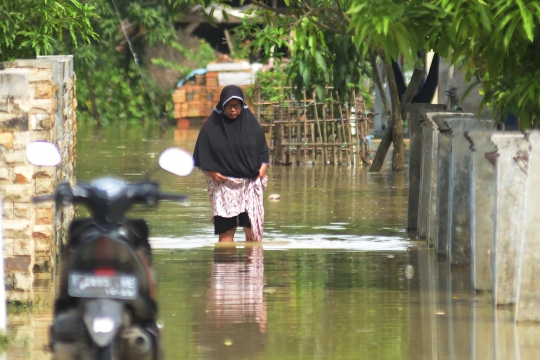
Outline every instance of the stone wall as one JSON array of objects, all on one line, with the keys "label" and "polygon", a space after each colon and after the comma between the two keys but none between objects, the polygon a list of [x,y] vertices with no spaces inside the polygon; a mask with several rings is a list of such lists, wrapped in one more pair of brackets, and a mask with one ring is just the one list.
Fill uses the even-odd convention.
[{"label": "stone wall", "polygon": [[[9,301],[33,302],[34,298],[32,287],[35,280],[50,279],[52,269],[66,239],[67,225],[73,216],[73,209],[56,209],[52,202],[32,204],[32,196],[51,193],[56,183],[60,181],[74,181],[76,118],[75,79],[72,56],[48,56],[30,60],[22,60],[0,63],[0,195],[2,199],[3,231],[3,243],[7,296]],[[62,163],[56,167],[37,167],[28,163],[25,156],[25,150],[28,143],[39,140],[49,141],[56,144],[62,153]]]}]

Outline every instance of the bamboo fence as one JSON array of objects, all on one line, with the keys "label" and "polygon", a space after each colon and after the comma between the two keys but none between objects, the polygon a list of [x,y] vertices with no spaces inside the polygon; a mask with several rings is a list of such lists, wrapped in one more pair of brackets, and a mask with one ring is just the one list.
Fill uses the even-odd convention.
[{"label": "bamboo fence", "polygon": [[[256,116],[265,130],[271,133],[270,149],[272,163],[281,165],[321,163],[327,165],[370,165],[370,150],[367,138],[369,131],[369,123],[365,113],[365,103],[362,97],[353,89],[350,94],[349,102],[341,101],[340,96],[334,97],[332,87],[325,88],[327,95],[325,101],[318,101],[314,93],[309,94],[304,91],[301,99],[295,98],[292,87],[275,88],[274,93],[279,95],[271,99],[263,99],[260,85],[257,82],[254,86],[252,105]],[[355,121],[350,118],[354,113]]]}]

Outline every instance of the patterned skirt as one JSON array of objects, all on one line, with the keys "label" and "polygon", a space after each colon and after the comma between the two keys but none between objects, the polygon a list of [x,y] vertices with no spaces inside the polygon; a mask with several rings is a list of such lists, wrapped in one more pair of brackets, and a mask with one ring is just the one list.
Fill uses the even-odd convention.
[{"label": "patterned skirt", "polygon": [[254,179],[234,178],[230,177],[222,183],[216,183],[210,176],[206,175],[207,189],[210,199],[212,210],[212,215],[228,218],[237,216],[243,212],[247,212],[251,223],[252,236],[254,241],[262,241],[263,234],[264,220],[263,193],[266,188],[268,179],[266,175],[263,179],[258,178]]}]

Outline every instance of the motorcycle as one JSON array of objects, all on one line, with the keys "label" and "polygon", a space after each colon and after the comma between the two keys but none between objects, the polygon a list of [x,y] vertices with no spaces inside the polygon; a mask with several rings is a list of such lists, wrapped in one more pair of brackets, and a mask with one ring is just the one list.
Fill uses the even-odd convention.
[{"label": "motorcycle", "polygon": [[[155,206],[162,200],[185,201],[185,196],[166,194],[161,192],[157,183],[148,181],[132,184],[110,177],[102,177],[83,184],[58,183],[52,195],[34,197],[33,202],[54,200],[57,206],[80,204],[88,208],[91,214],[90,218],[74,219],[69,227],[67,244],[60,276],[59,292],[54,303],[54,319],[50,329],[50,346],[55,360],[109,360],[113,359],[158,360],[163,358],[160,340],[160,330],[157,324],[156,281],[152,265],[148,226],[144,220],[126,218],[125,213],[135,204]],[[193,169],[192,155],[178,148],[169,148],[160,155],[159,167],[179,176],[187,176]],[[60,156],[54,145],[44,142],[36,142],[28,145],[26,152],[29,162],[35,165],[52,166],[60,162]]]}]

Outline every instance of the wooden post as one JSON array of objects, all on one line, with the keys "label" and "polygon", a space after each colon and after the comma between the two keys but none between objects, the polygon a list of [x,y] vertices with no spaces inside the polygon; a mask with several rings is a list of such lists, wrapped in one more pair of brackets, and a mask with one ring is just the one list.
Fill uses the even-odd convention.
[{"label": "wooden post", "polygon": [[[317,105],[316,99],[314,96],[314,113],[315,119],[319,133],[319,138],[321,143],[323,144],[321,148],[324,165],[328,164],[327,163],[327,159],[326,144],[325,146],[326,141],[325,136],[326,132],[326,128],[324,123],[323,122],[324,132],[324,136],[319,122],[319,121]],[[316,151],[316,145],[313,150]]]},{"label": "wooden post", "polygon": [[303,119],[303,131],[304,129],[303,135],[304,157],[304,164],[307,164],[307,146],[308,140],[307,119],[307,108],[306,93],[307,92],[303,91],[303,101],[304,99],[303,106],[304,110]]},{"label": "wooden post", "polygon": [[298,166],[300,163],[300,154],[304,140],[303,142],[302,125],[302,104],[301,99],[298,99],[298,102],[296,114],[297,114],[296,119],[297,144],[297,147],[296,162]]},{"label": "wooden post", "polygon": [[364,139],[367,135],[365,131],[365,119],[362,111],[359,117],[359,103],[355,97],[354,101],[355,107],[355,111],[358,123],[358,130],[356,134],[356,143],[360,146],[359,153],[360,156],[364,165],[367,165],[368,161],[366,161],[366,153],[365,149]]},{"label": "wooden post", "polygon": [[333,96],[331,99],[331,119],[333,139],[333,155],[334,165],[340,164],[341,160],[341,151],[339,148],[339,155],[338,155],[336,147],[336,142],[338,139],[338,133],[339,135],[338,128],[338,124],[337,124],[334,112],[335,102],[334,104]]},{"label": "wooden post", "polygon": [[281,165],[285,164],[285,150],[283,146],[285,133],[284,129],[283,118],[283,109],[280,105],[279,112],[279,119],[275,122],[276,140],[276,157],[275,162]]},{"label": "wooden post", "polygon": [[338,157],[339,165],[343,165],[343,150],[342,146],[344,139],[342,139],[343,121],[343,119],[341,119],[341,122],[336,123],[336,127],[338,136],[338,148],[337,146],[338,152]]},{"label": "wooden post", "polygon": [[[358,155],[362,161],[359,164],[363,164],[365,158],[365,154],[363,150],[364,149],[360,139],[364,139],[362,135],[364,131],[364,122],[363,111],[359,111],[359,103],[357,100],[356,93],[354,90],[354,103],[356,122],[356,132],[354,141],[357,147],[358,145]],[[360,112],[361,116],[358,115]]]},{"label": "wooden post", "polygon": [[[332,164],[334,159],[333,158],[333,146],[328,139],[329,136],[327,126],[329,125],[327,119],[326,110],[327,104],[323,102],[322,110],[324,129],[324,139],[323,141],[326,145],[326,149],[328,152],[327,158],[328,160],[327,164]],[[330,125],[332,127],[331,122]]]},{"label": "wooden post", "polygon": [[[342,158],[341,158],[343,146],[343,143],[347,141],[347,136],[345,128],[348,123],[347,113],[344,114],[341,100],[338,93],[336,93],[338,98],[338,102],[341,120],[341,130],[343,137],[341,140],[341,132],[340,135],[340,161],[342,164]],[[348,145],[344,148],[347,154],[348,167],[349,166],[350,166],[352,162],[351,163],[350,148],[350,143],[353,141],[348,141]],[[349,131],[349,138],[350,136],[350,129]]]},{"label": "wooden post", "polygon": [[287,119],[287,149],[286,164],[290,164],[291,163],[292,151],[292,129],[291,118]]},{"label": "wooden post", "polygon": [[254,95],[256,103],[256,108],[255,108],[257,120],[258,120],[260,124],[261,120],[261,90],[260,79],[257,78],[255,86],[255,91]]},{"label": "wooden post", "polygon": [[234,56],[234,47],[231,38],[229,30],[226,28],[225,27],[224,32],[227,44],[229,48],[230,52],[231,55]]}]

